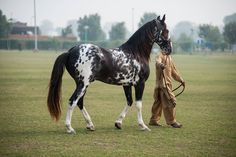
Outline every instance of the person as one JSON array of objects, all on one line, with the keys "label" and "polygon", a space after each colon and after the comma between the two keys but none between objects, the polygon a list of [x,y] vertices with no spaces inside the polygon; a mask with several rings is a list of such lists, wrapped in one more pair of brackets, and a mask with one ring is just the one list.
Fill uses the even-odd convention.
[{"label": "person", "polygon": [[160,121],[161,116],[163,111],[166,122],[166,123],[174,128],[181,128],[182,124],[178,123],[176,120],[176,107],[175,109],[176,103],[176,98],[173,92],[172,91],[172,79],[173,79],[179,82],[185,87],[185,83],[182,77],[178,73],[170,55],[165,52],[166,51],[161,51],[161,52],[156,58],[156,86],[154,90],[154,101],[151,112],[152,112],[152,115],[150,119],[149,125],[154,126],[161,126]]}]

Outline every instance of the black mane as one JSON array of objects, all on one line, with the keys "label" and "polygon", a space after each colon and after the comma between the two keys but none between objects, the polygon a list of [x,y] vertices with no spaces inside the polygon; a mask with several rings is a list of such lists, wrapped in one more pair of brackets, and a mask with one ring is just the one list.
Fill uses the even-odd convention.
[{"label": "black mane", "polygon": [[155,24],[153,23],[155,22],[154,20],[145,24],[134,33],[128,40],[128,41],[121,45],[119,48],[123,50],[124,52],[133,54],[136,59],[141,62],[146,62],[146,64],[149,60],[152,47],[154,42],[153,41],[153,29]]}]

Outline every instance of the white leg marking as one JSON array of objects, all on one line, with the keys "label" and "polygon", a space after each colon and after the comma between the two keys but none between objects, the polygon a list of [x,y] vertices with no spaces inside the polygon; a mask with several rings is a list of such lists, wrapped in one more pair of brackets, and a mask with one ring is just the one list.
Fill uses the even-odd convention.
[{"label": "white leg marking", "polygon": [[138,122],[138,123],[141,128],[141,130],[146,130],[151,131],[145,124],[143,121],[142,114],[142,101],[136,101],[137,114]]},{"label": "white leg marking", "polygon": [[118,123],[122,124],[122,122],[126,115],[130,107],[129,105],[126,105],[122,112],[121,113],[118,118],[115,122]]},{"label": "white leg marking", "polygon": [[90,116],[86,109],[85,108],[84,106],[83,109],[81,111],[87,124],[86,128],[92,131],[96,130],[95,129]]},{"label": "white leg marking", "polygon": [[77,103],[73,103],[72,107],[69,103],[66,117],[66,119],[65,123],[66,127],[68,133],[72,133],[76,134],[75,130],[73,129],[71,125],[71,121],[73,110],[76,105],[73,105]]}]

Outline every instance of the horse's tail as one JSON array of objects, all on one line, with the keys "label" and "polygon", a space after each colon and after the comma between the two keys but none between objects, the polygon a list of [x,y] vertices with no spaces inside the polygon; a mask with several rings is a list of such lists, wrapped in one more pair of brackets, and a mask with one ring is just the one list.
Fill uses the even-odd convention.
[{"label": "horse's tail", "polygon": [[67,60],[68,56],[68,52],[66,53],[64,53],[57,57],[57,58],[54,64],[49,84],[49,89],[48,93],[47,102],[48,109],[52,118],[58,121],[61,115],[61,104],[60,106],[61,98],[61,91],[62,77],[64,72],[65,64]]}]

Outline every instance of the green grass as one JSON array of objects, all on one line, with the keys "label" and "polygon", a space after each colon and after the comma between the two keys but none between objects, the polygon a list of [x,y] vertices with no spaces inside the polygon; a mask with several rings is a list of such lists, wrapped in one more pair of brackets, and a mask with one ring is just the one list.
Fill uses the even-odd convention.
[{"label": "green grass", "polygon": [[[72,125],[77,132],[77,135],[70,135],[65,133],[64,122],[68,99],[71,95],[74,89],[74,83],[66,71],[63,77],[62,95],[63,99],[62,112],[62,117],[58,123],[53,122],[50,117],[46,105],[47,87],[53,63],[56,57],[60,53],[46,52],[35,53],[27,52],[12,52],[0,51],[0,156],[103,156],[177,156],[181,157],[186,156],[220,156],[236,156],[236,121],[235,117],[236,111],[236,55],[207,55],[203,56],[199,55],[174,55],[173,58],[177,67],[186,81],[186,90],[182,95],[178,97],[177,108],[177,120],[185,126],[181,129],[173,129],[165,125],[163,116],[161,122],[164,126],[160,128],[150,127],[152,132],[142,132],[137,125],[136,109],[133,105],[124,122],[122,131],[114,129],[114,122],[125,105],[125,98],[121,86],[112,86],[99,82],[94,82],[88,89],[85,99],[85,104],[87,109],[91,116],[96,128],[96,132],[90,132],[85,129],[85,123],[79,109],[75,109],[72,120]],[[143,99],[143,117],[145,122],[148,123],[150,116],[150,111],[153,100],[152,96],[155,84],[154,67],[154,55],[150,63],[151,70],[151,74],[146,84]]]}]

